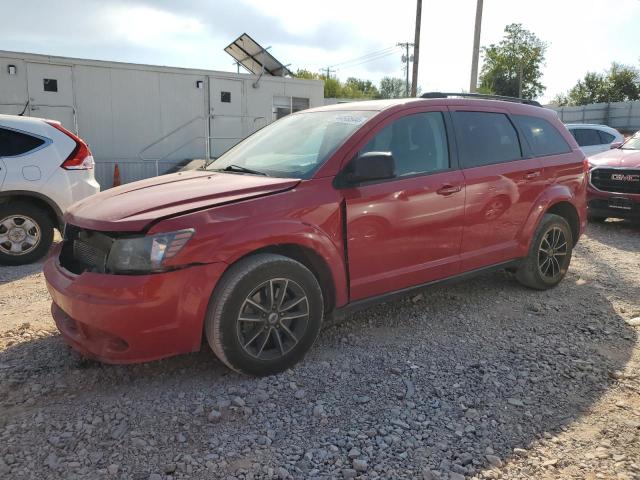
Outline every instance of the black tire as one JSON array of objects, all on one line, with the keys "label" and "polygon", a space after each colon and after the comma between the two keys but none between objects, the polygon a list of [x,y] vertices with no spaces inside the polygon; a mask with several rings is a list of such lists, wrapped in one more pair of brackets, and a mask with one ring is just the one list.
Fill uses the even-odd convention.
[{"label": "black tire", "polygon": [[316,277],[304,265],[290,258],[273,254],[257,254],[238,261],[223,276],[211,297],[205,321],[205,332],[208,343],[218,358],[230,368],[242,374],[261,376],[279,373],[291,367],[301,360],[316,340],[322,325],[324,311],[322,291]]},{"label": "black tire", "polygon": [[[37,206],[25,201],[8,201],[10,202],[0,204],[0,240],[5,239],[5,243],[0,243],[0,264],[5,265],[22,265],[32,263],[41,259],[47,254],[53,241],[54,227],[53,221],[47,212]],[[17,227],[21,227],[26,219],[33,222],[37,227],[28,230],[28,232],[37,232],[37,241],[30,248],[26,242],[22,247],[24,251],[11,253],[11,243],[9,239],[7,226],[1,223],[8,219],[14,219],[13,225]],[[25,227],[13,231],[19,230],[26,231]],[[20,238],[20,236],[14,238]]]},{"label": "black tire", "polygon": [[603,216],[599,216],[591,214],[588,214],[588,222],[591,223],[601,223],[605,222],[608,217]]},{"label": "black tire", "polygon": [[555,287],[564,277],[570,264],[573,245],[572,231],[568,223],[563,217],[553,214],[545,214],[536,231],[531,244],[529,253],[516,272],[516,278],[522,284],[533,289],[544,290]]}]

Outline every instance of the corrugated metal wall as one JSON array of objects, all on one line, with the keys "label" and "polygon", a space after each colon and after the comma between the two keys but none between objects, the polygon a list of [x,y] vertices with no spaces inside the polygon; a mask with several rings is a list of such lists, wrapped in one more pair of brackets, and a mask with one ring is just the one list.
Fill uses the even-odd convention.
[{"label": "corrugated metal wall", "polygon": [[640,130],[640,101],[628,101],[630,102],[599,103],[581,106],[549,107],[557,112],[561,120],[566,123],[587,123],[604,124],[623,131],[631,131]]}]

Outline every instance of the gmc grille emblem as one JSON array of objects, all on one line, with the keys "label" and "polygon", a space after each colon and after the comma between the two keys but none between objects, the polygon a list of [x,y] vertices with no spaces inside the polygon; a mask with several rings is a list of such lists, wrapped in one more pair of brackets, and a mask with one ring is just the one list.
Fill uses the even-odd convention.
[{"label": "gmc grille emblem", "polygon": [[634,182],[640,182],[640,174],[626,174],[615,173],[611,174],[611,180],[621,181]]}]

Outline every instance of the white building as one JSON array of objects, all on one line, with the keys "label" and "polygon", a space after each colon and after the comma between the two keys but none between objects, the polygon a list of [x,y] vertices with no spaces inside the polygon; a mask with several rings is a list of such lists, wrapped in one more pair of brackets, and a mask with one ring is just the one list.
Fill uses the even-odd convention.
[{"label": "white building", "polygon": [[115,163],[119,165],[123,183],[148,177],[165,172],[186,159],[217,157],[240,140],[268,123],[291,112],[323,105],[323,85],[321,81],[147,65],[59,57],[35,54],[0,51],[0,113],[19,114],[59,120],[89,143],[96,160],[96,177],[104,188],[111,187]]}]

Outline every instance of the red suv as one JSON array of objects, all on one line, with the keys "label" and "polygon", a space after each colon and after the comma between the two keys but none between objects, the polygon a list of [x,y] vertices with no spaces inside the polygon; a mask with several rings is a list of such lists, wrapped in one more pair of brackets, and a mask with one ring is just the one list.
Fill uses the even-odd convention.
[{"label": "red suv", "polygon": [[323,318],[437,282],[497,268],[510,268],[523,285],[542,290],[558,285],[568,269],[573,248],[586,224],[587,164],[583,153],[552,110],[517,102],[447,97],[437,98],[363,102],[329,106],[292,114],[256,132],[200,171],[167,175],[107,190],[74,205],[67,213],[64,241],[55,247],[44,268],[55,322],[68,343],[83,354],[110,363],[141,362],[198,350],[204,334],[215,354],[233,370],[263,376],[291,367],[309,350],[318,335]]}]

